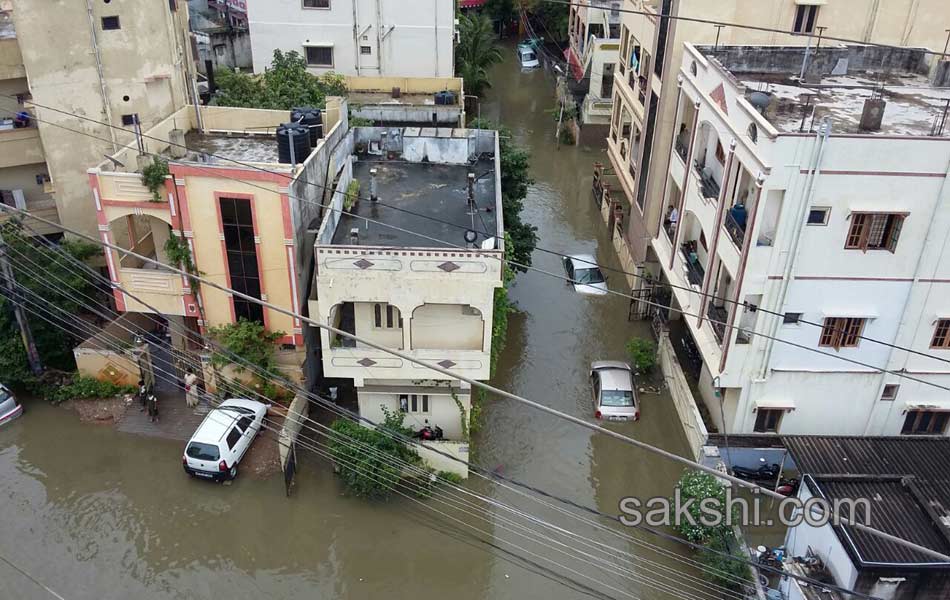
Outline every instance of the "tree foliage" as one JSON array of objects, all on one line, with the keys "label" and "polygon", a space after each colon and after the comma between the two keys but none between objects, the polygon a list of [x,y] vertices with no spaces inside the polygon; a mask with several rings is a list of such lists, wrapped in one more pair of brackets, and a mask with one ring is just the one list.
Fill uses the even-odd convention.
[{"label": "tree foliage", "polygon": [[135,392],[135,387],[126,385],[119,385],[106,381],[101,381],[91,377],[78,376],[73,379],[72,383],[60,386],[47,387],[43,391],[44,398],[54,404],[58,404],[68,400],[77,399],[104,399]]},{"label": "tree foliage", "polygon": [[227,352],[215,351],[211,359],[216,366],[224,366],[233,363],[240,372],[246,368],[240,363],[234,363],[232,355],[240,357],[244,363],[249,363],[267,372],[274,372],[276,368],[274,343],[286,334],[282,332],[269,332],[258,322],[240,318],[237,322],[212,328],[210,332],[212,336]]},{"label": "tree foliage", "polygon": [[626,345],[626,349],[638,373],[647,374],[651,373],[655,367],[657,360],[657,348],[652,339],[638,337],[634,337],[629,340]]},{"label": "tree foliage", "polygon": [[[9,248],[11,263],[17,284],[31,290],[21,294],[24,304],[42,306],[34,309],[47,319],[27,313],[37,348],[44,367],[67,371],[76,369],[72,349],[87,335],[66,333],[63,327],[76,331],[75,327],[62,323],[57,326],[45,320],[57,321],[58,317],[65,318],[69,323],[86,315],[80,304],[90,301],[83,296],[95,297],[98,292],[92,275],[78,268],[66,255],[84,262],[102,253],[100,247],[84,242],[67,240],[60,243],[59,250],[47,246],[25,235],[22,225],[13,219],[1,224],[3,236]],[[0,296],[0,372],[8,385],[26,385],[34,381],[21,340],[12,304],[5,296]],[[54,306],[45,306],[46,301]]]},{"label": "tree foliage", "polygon": [[492,65],[501,62],[502,56],[491,21],[485,15],[479,14],[464,15],[459,16],[459,42],[456,47],[455,56],[456,75],[463,78],[465,90],[468,94],[479,95],[490,85],[488,70]]},{"label": "tree foliage", "polygon": [[411,435],[411,431],[403,425],[404,413],[387,411],[384,406],[385,420],[379,425],[380,430],[368,428],[348,419],[338,419],[330,425],[334,432],[330,441],[330,451],[339,474],[348,490],[357,496],[373,499],[386,499],[392,494],[403,475],[402,463],[421,464],[421,459],[415,451],[393,437],[393,433],[406,436]]},{"label": "tree foliage", "polygon": [[148,188],[152,194],[152,201],[157,202],[163,201],[161,191],[164,189],[166,178],[170,173],[168,165],[168,162],[156,156],[153,158],[153,162],[143,168],[142,175],[142,184]]},{"label": "tree foliage", "polygon": [[473,128],[498,130],[499,136],[503,214],[504,224],[512,253],[505,258],[519,264],[511,267],[515,271],[526,272],[532,261],[532,255],[537,243],[537,228],[533,225],[524,222],[521,215],[529,187],[533,182],[529,174],[530,160],[530,152],[514,143],[511,131],[484,119],[474,119],[469,126]]},{"label": "tree foliage", "polygon": [[284,52],[275,49],[271,66],[262,75],[251,75],[226,69],[215,71],[215,80],[218,86],[215,104],[223,106],[287,110],[301,106],[324,107],[328,96],[342,96],[346,94],[345,76],[332,73],[317,76],[308,72],[305,59],[296,51]]},{"label": "tree foliage", "polygon": [[486,0],[483,10],[491,19],[499,24],[502,29],[505,29],[510,23],[516,19],[517,13],[515,0]]},{"label": "tree foliage", "polygon": [[568,39],[569,5],[565,3],[554,3],[541,0],[521,0],[522,5],[528,16],[535,25],[535,33],[544,37],[547,41],[556,42],[564,42]]}]

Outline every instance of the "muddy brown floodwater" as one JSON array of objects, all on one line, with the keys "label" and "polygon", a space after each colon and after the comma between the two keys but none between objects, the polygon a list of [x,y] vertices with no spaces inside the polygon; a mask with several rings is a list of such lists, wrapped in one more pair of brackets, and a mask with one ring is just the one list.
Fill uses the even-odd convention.
[{"label": "muddy brown floodwater", "polygon": [[[286,499],[281,479],[240,478],[231,486],[212,485],[186,478],[180,466],[181,444],[120,433],[111,428],[82,424],[71,411],[28,401],[25,416],[0,431],[0,552],[68,599],[143,599],[380,598],[409,599],[448,597],[455,599],[716,598],[683,561],[693,558],[679,546],[634,530],[617,529],[638,541],[618,538],[486,481],[472,478],[467,486],[621,551],[595,567],[587,555],[598,553],[588,540],[544,541],[536,524],[526,533],[510,523],[511,515],[481,502],[463,511],[444,494],[422,501],[398,497],[389,503],[370,503],[345,496],[325,461],[301,452],[301,470],[294,496]],[[615,515],[620,497],[668,495],[682,468],[615,440],[506,400],[489,400],[474,446],[477,463],[579,504]],[[574,294],[563,281],[532,272],[519,275],[510,295],[519,309],[510,319],[509,339],[494,384],[579,417],[591,418],[586,372],[592,359],[623,359],[625,340],[634,335],[650,335],[646,324],[627,322],[627,300],[617,296],[590,298]],[[493,69],[493,86],[481,108],[482,115],[508,124],[517,141],[532,150],[532,185],[524,217],[538,227],[542,246],[561,252],[593,252],[603,263],[618,266],[590,197],[591,163],[605,158],[598,147],[554,147],[552,77],[542,72],[521,73],[511,48],[505,48],[505,62]],[[682,453],[685,442],[667,396],[645,396],[641,422],[616,428],[642,440]],[[48,600],[48,593],[0,562],[0,599]],[[560,273],[560,258],[537,251],[534,265]],[[623,277],[614,275],[609,284],[618,290]]]}]

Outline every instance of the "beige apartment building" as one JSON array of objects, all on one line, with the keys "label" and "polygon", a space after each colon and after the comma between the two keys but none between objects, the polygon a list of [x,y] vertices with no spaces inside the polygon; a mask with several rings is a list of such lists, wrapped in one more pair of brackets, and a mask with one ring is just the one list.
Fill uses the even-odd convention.
[{"label": "beige apartment building", "polygon": [[89,190],[87,168],[133,141],[136,119],[144,132],[192,101],[194,61],[188,26],[187,2],[176,0],[152,2],[113,2],[98,0],[80,0],[44,2],[0,0],[0,201],[26,209],[92,235],[96,232],[96,212]]},{"label": "beige apartment building", "polygon": [[[658,235],[664,181],[668,173],[671,151],[678,134],[675,123],[677,103],[679,99],[678,69],[683,57],[684,43],[717,45],[797,46],[824,47],[838,42],[818,39],[827,36],[867,42],[943,49],[950,26],[950,11],[945,0],[721,0],[624,0],[623,9],[637,12],[624,12],[620,36],[620,58],[615,73],[611,126],[607,144],[610,167],[616,179],[611,191],[614,202],[624,198],[621,230],[625,236],[629,263],[642,266],[650,240]],[[660,15],[694,18],[722,23],[745,24],[761,28],[795,32],[791,34],[665,18]],[[637,282],[631,277],[631,288]]]}]

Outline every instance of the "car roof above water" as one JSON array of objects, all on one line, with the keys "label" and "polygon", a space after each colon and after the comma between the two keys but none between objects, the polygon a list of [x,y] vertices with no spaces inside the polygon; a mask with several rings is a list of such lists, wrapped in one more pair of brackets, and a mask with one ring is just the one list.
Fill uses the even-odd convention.
[{"label": "car roof above water", "polygon": [[237,419],[247,415],[245,413],[234,410],[227,410],[228,407],[242,408],[253,411],[266,405],[256,401],[243,399],[229,399],[210,411],[193,435],[190,441],[205,442],[217,442],[227,434]]},{"label": "car roof above water", "polygon": [[575,269],[584,269],[599,268],[595,257],[590,254],[577,254],[568,256],[574,264]]},{"label": "car roof above water", "polygon": [[598,372],[601,380],[601,389],[605,389],[625,391],[633,391],[632,375],[628,366],[624,363],[612,361],[605,361],[592,364],[592,369]]}]

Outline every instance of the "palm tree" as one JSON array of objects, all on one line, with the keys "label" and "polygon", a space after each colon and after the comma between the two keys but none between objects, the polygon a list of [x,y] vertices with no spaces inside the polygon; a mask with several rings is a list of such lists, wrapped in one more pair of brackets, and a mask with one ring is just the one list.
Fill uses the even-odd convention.
[{"label": "palm tree", "polygon": [[479,14],[463,15],[459,18],[459,42],[456,49],[456,75],[463,78],[466,92],[478,96],[486,87],[490,87],[488,75],[488,67],[502,61],[502,53],[496,43],[496,38],[491,20],[486,16]]}]

